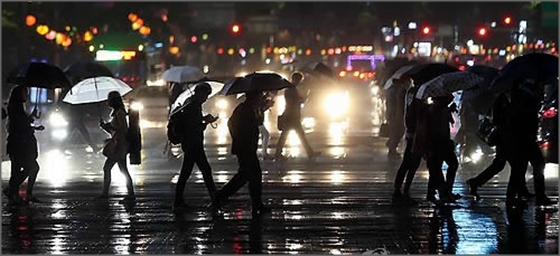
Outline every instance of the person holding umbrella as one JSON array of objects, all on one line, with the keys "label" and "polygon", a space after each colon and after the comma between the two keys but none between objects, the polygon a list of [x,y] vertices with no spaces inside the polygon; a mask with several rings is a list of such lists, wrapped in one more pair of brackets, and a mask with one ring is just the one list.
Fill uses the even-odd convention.
[{"label": "person holding umbrella", "polygon": [[25,108],[29,92],[27,87],[20,85],[16,85],[11,91],[8,104],[8,116],[9,120],[8,125],[7,150],[11,163],[11,170],[9,186],[2,191],[7,196],[10,203],[20,205],[24,202],[17,193],[22,183],[28,178],[26,201],[31,202],[42,202],[33,195],[33,190],[40,167],[37,161],[38,153],[37,141],[33,131],[37,130],[41,131],[45,129],[44,125],[37,126],[33,126],[34,118],[36,110],[30,115],[26,113]]},{"label": "person holding umbrella", "polygon": [[237,191],[249,181],[249,190],[252,206],[252,215],[255,217],[271,211],[262,201],[262,172],[257,154],[258,147],[259,129],[263,114],[262,109],[262,103],[263,93],[260,91],[250,91],[246,93],[246,100],[235,108],[228,122],[228,126],[232,139],[232,154],[236,154],[239,165],[238,173],[218,191],[217,190],[214,205],[218,207],[229,197],[237,192]]},{"label": "person holding umbrella", "polygon": [[173,113],[180,115],[180,126],[183,134],[181,144],[182,149],[185,154],[175,193],[175,198],[173,207],[177,210],[187,207],[183,199],[183,195],[186,183],[192,172],[195,162],[203,176],[205,184],[213,201],[217,190],[212,175],[212,170],[205,153],[203,141],[204,141],[204,131],[208,124],[215,122],[218,118],[209,114],[204,116],[202,114],[202,105],[208,98],[212,91],[211,86],[207,83],[201,83],[196,86],[194,90],[194,95],[190,98],[189,102],[184,105],[183,109]]},{"label": "person holding umbrella", "polygon": [[[295,130],[306,151],[309,158],[311,159],[320,154],[313,151],[305,135],[305,132],[301,123],[301,104],[305,101],[299,94],[296,87],[291,87],[285,90],[285,96],[286,107],[284,112],[278,120],[283,119],[284,124],[277,145],[275,155],[275,159],[286,159],[282,154],[282,150],[286,142],[288,134],[290,130]],[[303,74],[299,72],[294,72],[291,77],[293,86],[298,86],[304,78]]]},{"label": "person holding umbrella", "polygon": [[127,186],[128,193],[124,200],[134,200],[135,198],[133,183],[131,176],[128,170],[126,157],[129,152],[129,142],[127,141],[128,127],[126,116],[127,115],[121,94],[117,91],[112,91],[108,93],[108,104],[111,109],[112,107],[112,120],[107,123],[100,119],[100,127],[105,131],[111,134],[111,137],[103,149],[103,153],[107,158],[103,167],[104,175],[103,189],[100,198],[108,198],[111,179],[111,171],[114,165],[118,164],[119,168],[125,177]]}]

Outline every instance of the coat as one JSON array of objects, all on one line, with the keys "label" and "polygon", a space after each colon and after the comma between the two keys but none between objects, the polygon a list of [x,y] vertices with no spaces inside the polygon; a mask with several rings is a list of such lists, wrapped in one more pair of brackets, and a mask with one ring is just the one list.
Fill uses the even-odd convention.
[{"label": "coat", "polygon": [[9,155],[22,158],[37,159],[38,155],[38,150],[37,141],[34,133],[34,129],[31,125],[33,121],[32,117],[26,113],[23,104],[16,104],[8,106],[8,119],[7,153]]},{"label": "coat", "polygon": [[126,113],[124,109],[116,109],[111,113],[112,118],[110,122],[101,127],[112,135],[110,139],[105,146],[103,150],[103,154],[109,158],[116,159],[126,159],[129,149],[129,143],[127,139],[128,133],[128,126],[126,118]]},{"label": "coat", "polygon": [[262,110],[261,108],[253,108],[249,103],[243,102],[235,108],[228,122],[229,131],[232,138],[232,154],[238,155],[251,154],[256,154],[258,147],[260,117]]}]

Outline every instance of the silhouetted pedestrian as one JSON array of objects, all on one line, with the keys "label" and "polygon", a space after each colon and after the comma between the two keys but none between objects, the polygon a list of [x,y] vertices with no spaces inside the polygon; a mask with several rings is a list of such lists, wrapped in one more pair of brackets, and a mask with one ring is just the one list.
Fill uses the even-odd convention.
[{"label": "silhouetted pedestrian", "polygon": [[249,191],[251,199],[253,217],[272,211],[262,201],[262,172],[257,154],[259,132],[258,128],[262,117],[262,93],[257,91],[246,93],[246,100],[235,108],[228,122],[228,126],[232,140],[232,154],[237,156],[239,166],[238,173],[228,182],[221,189],[216,192],[216,200],[215,205],[218,206],[229,197],[234,194],[243,186],[248,182],[249,184]]},{"label": "silhouetted pedestrian", "polygon": [[274,104],[274,102],[273,95],[269,93],[265,93],[262,100],[262,106],[261,106],[263,114],[260,123],[259,127],[259,131],[261,135],[262,145],[262,150],[263,158],[266,159],[270,159],[270,157],[268,153],[268,149],[270,138],[270,133],[264,124],[264,112],[268,111]]},{"label": "silhouetted pedestrian", "polygon": [[299,95],[297,88],[296,88],[304,78],[303,74],[299,72],[294,72],[291,77],[292,83],[296,86],[287,88],[284,95],[286,104],[284,112],[280,118],[279,116],[279,123],[281,118],[283,123],[278,125],[283,127],[277,145],[275,155],[275,159],[285,159],[282,154],[283,149],[290,131],[294,130],[297,134],[306,151],[307,155],[311,159],[317,156],[319,153],[314,152],[307,139],[301,123],[301,104],[305,102],[305,99]]},{"label": "silhouetted pedestrian", "polygon": [[32,125],[37,114],[35,109],[32,114],[28,114],[25,109],[25,104],[27,101],[29,94],[28,88],[21,85],[16,85],[12,90],[8,102],[8,119],[7,153],[11,162],[11,171],[10,175],[9,186],[2,191],[8,198],[10,204],[25,204],[17,192],[22,184],[28,177],[26,201],[31,202],[42,202],[33,195],[33,190],[40,167],[37,161],[38,153],[37,141],[33,131],[37,130],[41,131],[45,128],[43,125],[37,126]]},{"label": "silhouetted pedestrian", "polygon": [[107,158],[103,167],[104,175],[103,189],[100,198],[108,198],[111,181],[111,172],[114,165],[117,164],[122,174],[125,176],[128,193],[124,200],[134,200],[135,198],[133,183],[131,176],[128,170],[126,157],[129,151],[129,143],[127,139],[128,135],[128,126],[126,118],[127,113],[126,112],[122,97],[118,91],[113,91],[108,94],[108,106],[113,109],[111,114],[112,118],[110,122],[106,123],[100,120],[100,127],[107,132],[111,134],[111,138],[107,142],[103,149],[103,153]]},{"label": "silhouetted pedestrian", "polygon": [[389,126],[389,138],[386,144],[388,148],[388,158],[395,158],[400,156],[397,151],[397,147],[401,141],[405,131],[405,103],[406,93],[413,81],[407,77],[402,79],[393,79],[393,85],[387,89],[386,94],[387,122]]},{"label": "silhouetted pedestrian", "polygon": [[180,127],[183,135],[181,142],[182,149],[185,153],[175,193],[174,209],[179,209],[187,207],[183,199],[183,195],[187,180],[191,175],[195,162],[203,176],[204,182],[213,201],[217,189],[213,179],[211,167],[207,159],[204,147],[204,132],[208,124],[215,122],[218,118],[209,114],[204,116],[202,114],[202,105],[208,98],[212,91],[211,86],[207,83],[202,83],[195,87],[193,96],[187,100],[183,109],[176,113],[180,116]]},{"label": "silhouetted pedestrian", "polygon": [[68,145],[73,137],[73,135],[76,130],[81,134],[83,138],[90,147],[95,151],[97,151],[97,146],[93,142],[86,126],[84,118],[85,116],[82,108],[78,106],[67,104],[68,122],[68,132],[69,136],[65,140],[64,145]]}]

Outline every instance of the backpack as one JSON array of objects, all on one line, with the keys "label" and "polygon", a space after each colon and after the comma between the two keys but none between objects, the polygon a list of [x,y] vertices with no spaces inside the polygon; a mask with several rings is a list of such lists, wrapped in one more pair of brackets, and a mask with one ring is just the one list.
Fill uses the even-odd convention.
[{"label": "backpack", "polygon": [[130,164],[137,165],[141,163],[141,157],[142,143],[141,132],[139,122],[139,112],[134,110],[129,110],[128,115],[128,123],[129,123],[127,131],[127,138],[126,138],[129,143],[129,154]]},{"label": "backpack", "polygon": [[180,144],[182,141],[183,136],[181,126],[181,118],[180,118],[182,111],[181,112],[171,115],[170,115],[167,126],[167,137],[170,142],[175,145]]}]

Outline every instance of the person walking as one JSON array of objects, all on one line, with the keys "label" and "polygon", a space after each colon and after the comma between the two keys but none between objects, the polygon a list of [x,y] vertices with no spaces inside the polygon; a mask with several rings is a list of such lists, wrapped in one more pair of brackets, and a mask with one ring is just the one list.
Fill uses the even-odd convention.
[{"label": "person walking", "polygon": [[389,138],[386,144],[388,148],[388,157],[392,159],[400,157],[399,153],[397,151],[397,147],[400,143],[405,132],[405,125],[404,121],[405,111],[405,103],[406,93],[412,83],[412,79],[404,78],[402,79],[393,79],[393,85],[387,89],[386,96],[387,119],[389,127]]},{"label": "person walking", "polygon": [[274,104],[273,95],[269,93],[265,93],[262,100],[262,106],[261,106],[263,114],[261,120],[260,119],[259,131],[261,136],[262,144],[262,151],[263,159],[267,160],[271,158],[269,154],[268,153],[268,149],[270,138],[270,133],[264,124],[264,112],[268,111]]},{"label": "person walking", "polygon": [[278,140],[274,159],[283,160],[287,159],[282,155],[282,151],[285,145],[288,135],[291,130],[294,130],[297,134],[306,151],[308,158],[312,159],[319,155],[319,153],[313,151],[307,139],[301,123],[301,104],[306,101],[300,96],[296,87],[299,85],[304,78],[303,74],[299,72],[294,72],[291,77],[291,83],[296,86],[285,89],[285,103],[286,101],[285,109],[279,120],[282,119],[282,122],[284,122],[282,131]]},{"label": "person walking", "polygon": [[[17,205],[22,205],[28,202],[40,203],[41,202],[33,193],[34,187],[40,167],[37,161],[38,155],[38,151],[37,140],[34,134],[35,130],[42,131],[46,128],[43,125],[37,126],[32,125],[37,114],[37,109],[35,108],[32,114],[28,114],[25,109],[25,104],[27,101],[29,94],[28,88],[21,85],[16,85],[11,91],[8,103],[8,122],[7,153],[11,162],[11,168],[9,186],[2,191],[8,198],[10,204]],[[24,201],[18,194],[19,188],[26,179],[28,178],[26,200]]]},{"label": "person walking", "polygon": [[128,170],[126,157],[129,152],[129,143],[127,139],[128,133],[128,126],[126,116],[127,115],[122,97],[118,91],[111,91],[108,95],[108,104],[111,109],[112,107],[111,117],[112,117],[111,121],[107,123],[100,119],[100,127],[106,132],[111,134],[111,137],[104,147],[102,152],[107,158],[103,167],[104,174],[103,189],[100,198],[108,198],[111,181],[111,172],[114,165],[117,164],[122,174],[125,176],[128,193],[124,200],[134,200],[135,197],[132,178]]},{"label": "person walking", "polygon": [[97,146],[93,142],[90,135],[88,130],[85,124],[83,109],[79,106],[72,105],[68,104],[67,108],[68,118],[68,122],[69,136],[65,140],[64,145],[71,143],[72,136],[76,130],[80,133],[88,145],[92,148],[94,152],[98,152]]},{"label": "person walking", "polygon": [[212,169],[208,161],[204,148],[204,132],[208,124],[215,122],[218,118],[209,114],[204,116],[202,114],[202,105],[208,98],[212,91],[211,86],[207,83],[201,83],[195,87],[194,94],[177,114],[181,115],[179,126],[183,135],[181,142],[182,151],[185,152],[181,169],[175,192],[174,209],[179,210],[187,207],[183,195],[187,181],[191,174],[195,163],[201,172],[206,186],[212,200],[213,200],[217,189],[212,176]]},{"label": "person walking", "polygon": [[232,140],[232,154],[237,156],[239,166],[238,173],[219,190],[217,191],[213,205],[219,208],[226,199],[234,194],[248,182],[252,208],[252,216],[257,217],[272,210],[262,202],[262,172],[257,154],[258,147],[259,127],[262,116],[262,92],[256,91],[246,93],[246,100],[235,108],[228,122],[228,126]]}]

